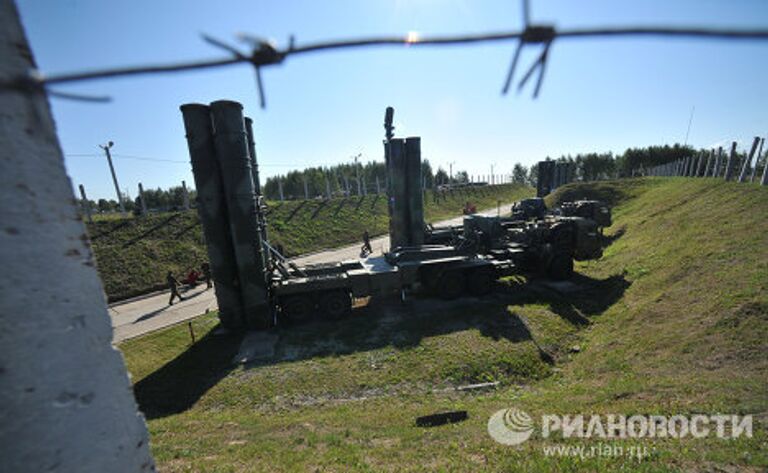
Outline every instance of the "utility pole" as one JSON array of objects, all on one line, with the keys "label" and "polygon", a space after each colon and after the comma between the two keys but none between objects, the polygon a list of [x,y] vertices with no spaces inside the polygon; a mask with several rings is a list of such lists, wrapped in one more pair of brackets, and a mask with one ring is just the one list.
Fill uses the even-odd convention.
[{"label": "utility pole", "polygon": [[495,163],[493,164],[491,164],[490,168],[491,172],[490,177],[490,184],[493,185],[494,185],[494,169]]},{"label": "utility pole", "polygon": [[449,185],[453,182],[452,171],[453,164],[455,164],[455,162],[450,162],[449,165]]},{"label": "utility pole", "polygon": [[105,152],[107,158],[117,197],[117,199],[121,213],[125,214],[125,209],[121,195],[116,175],[112,161],[110,150],[114,144],[111,140],[105,145],[99,145]]}]

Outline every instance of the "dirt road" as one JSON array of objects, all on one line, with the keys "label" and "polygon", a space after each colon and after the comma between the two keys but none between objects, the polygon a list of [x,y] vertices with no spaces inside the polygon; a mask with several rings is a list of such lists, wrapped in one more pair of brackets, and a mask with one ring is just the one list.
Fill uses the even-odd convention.
[{"label": "dirt road", "polygon": [[[217,308],[214,289],[206,290],[204,284],[182,294],[186,299],[169,307],[168,302],[169,295],[167,291],[148,295],[131,300],[113,304],[109,308],[113,329],[113,344],[159,329],[182,322]],[[298,265],[352,259],[358,259],[362,242],[298,257],[291,259]],[[370,240],[375,256],[389,249],[389,236],[383,236]],[[446,221],[437,222],[435,226],[460,225],[464,217],[457,217]],[[493,208],[479,213],[485,215],[496,215],[497,209]],[[501,209],[509,209],[512,204],[503,204]]]}]

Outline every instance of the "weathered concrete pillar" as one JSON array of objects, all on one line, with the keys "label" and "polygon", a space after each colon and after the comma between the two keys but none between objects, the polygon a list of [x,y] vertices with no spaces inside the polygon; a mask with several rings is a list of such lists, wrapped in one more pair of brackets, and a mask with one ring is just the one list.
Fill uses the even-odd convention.
[{"label": "weathered concrete pillar", "polygon": [[724,180],[729,181],[733,176],[733,171],[736,159],[736,152],[737,142],[733,141],[732,143],[731,150],[726,163],[725,171],[724,176]]},{"label": "weathered concrete pillar", "polygon": [[711,150],[711,151],[707,153],[707,156],[706,161],[703,168],[702,177],[707,177],[711,163],[714,152],[714,150]]},{"label": "weathered concrete pillar", "polygon": [[145,199],[143,187],[142,183],[138,183],[138,188],[139,198],[141,206],[141,215],[145,217],[148,213]]},{"label": "weathered concrete pillar", "polygon": [[[0,97],[3,118],[0,133],[0,210],[3,228],[0,234],[0,365],[0,469],[5,473],[38,472],[148,472],[154,470],[144,418],[138,413],[122,356],[112,345],[112,330],[103,289],[96,269],[84,222],[80,218],[45,93],[34,88],[5,89]],[[13,0],[0,0],[0,77],[24,77],[36,68]]]},{"label": "weathered concrete pillar", "polygon": [[760,137],[754,137],[752,146],[750,152],[743,163],[741,171],[737,182],[743,182],[746,180],[747,174],[758,145],[760,141]]},{"label": "weathered concrete pillar", "polygon": [[762,152],[765,140],[765,138],[761,138],[759,148],[757,155],[755,159],[755,164],[752,168],[751,174],[750,177],[750,182],[754,182],[756,176],[758,165],[760,161],[760,157],[762,156]]},{"label": "weathered concrete pillar", "polygon": [[763,172],[761,180],[761,186],[764,186],[768,184],[768,160],[767,158],[764,162]]},{"label": "weathered concrete pillar", "polygon": [[219,318],[223,326],[230,329],[238,328],[244,326],[244,312],[239,290],[237,262],[236,261],[220,167],[217,160],[213,140],[213,132],[209,107],[201,104],[187,104],[181,106],[197,193],[197,210],[201,221],[210,266],[219,310]]},{"label": "weathered concrete pillar", "polygon": [[716,178],[720,176],[721,175],[722,161],[723,148],[722,147],[718,147],[717,154],[715,158],[714,166],[713,171],[712,177]]},{"label": "weathered concrete pillar", "polygon": [[260,253],[261,247],[260,234],[257,219],[256,201],[244,119],[242,112],[242,105],[234,101],[221,100],[210,104],[214,135],[214,145],[221,172],[229,219],[229,224],[238,270],[240,291],[246,324],[250,327],[258,329],[265,329],[271,326],[271,312],[268,305],[265,271]]},{"label": "weathered concrete pillar", "polygon": [[279,199],[281,202],[284,201],[284,194],[283,190],[282,177],[278,176],[277,179],[278,189],[279,195]]}]

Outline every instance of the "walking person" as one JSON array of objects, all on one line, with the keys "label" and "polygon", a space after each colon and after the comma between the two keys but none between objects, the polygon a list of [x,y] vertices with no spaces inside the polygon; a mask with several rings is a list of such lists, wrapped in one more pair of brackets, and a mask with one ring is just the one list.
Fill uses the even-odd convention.
[{"label": "walking person", "polygon": [[173,275],[171,271],[169,271],[166,278],[171,294],[169,302],[169,305],[173,305],[174,298],[178,297],[179,301],[183,301],[184,299],[178,291],[179,282],[177,280]]},{"label": "walking person", "polygon": [[362,237],[363,241],[363,245],[361,249],[361,256],[364,257],[369,255],[373,252],[371,246],[369,233],[366,229]]}]

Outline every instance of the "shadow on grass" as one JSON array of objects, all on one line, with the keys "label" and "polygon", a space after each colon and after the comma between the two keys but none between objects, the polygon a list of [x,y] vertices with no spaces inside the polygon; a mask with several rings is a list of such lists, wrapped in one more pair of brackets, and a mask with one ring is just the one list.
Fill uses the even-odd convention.
[{"label": "shadow on grass", "polygon": [[[482,298],[467,297],[451,301],[422,297],[413,297],[403,304],[394,296],[368,300],[368,304],[355,309],[350,317],[342,321],[321,321],[295,326],[286,325],[274,330],[279,339],[272,358],[247,363],[246,369],[320,357],[343,355],[389,347],[400,349],[416,348],[426,338],[473,330],[493,340],[507,340],[512,343],[532,342],[538,350],[541,360],[548,364],[554,363],[554,358],[536,339],[524,317],[515,313],[514,305],[530,303],[547,303],[553,311],[576,326],[587,325],[591,316],[599,315],[619,299],[629,284],[621,274],[600,281],[577,274],[573,281],[580,291],[564,295],[548,288],[539,281],[529,282],[522,279],[516,282],[501,284],[497,291]],[[230,373],[235,366],[232,361],[239,349],[243,334],[215,335],[211,332],[185,352],[135,385],[134,390],[141,409],[149,419],[181,413],[192,407],[198,399]]]},{"label": "shadow on grass", "polygon": [[141,410],[148,419],[160,418],[183,412],[191,408],[198,399],[223,378],[236,366],[232,364],[232,359],[238,350],[242,334],[213,335],[211,331],[187,350],[162,367],[134,385],[134,394]]},{"label": "shadow on grass", "polygon": [[327,200],[322,200],[317,207],[313,212],[311,216],[311,219],[315,219],[323,208],[326,206],[329,201]]},{"label": "shadow on grass", "polygon": [[176,219],[182,214],[179,213],[175,213],[163,220],[159,223],[140,235],[125,243],[122,247],[126,248],[142,240],[158,230],[169,224]]},{"label": "shadow on grass", "polygon": [[507,282],[503,291],[508,297],[509,302],[514,305],[535,304],[547,304],[550,310],[575,326],[585,326],[591,323],[591,317],[600,315],[620,299],[631,284],[626,278],[624,274],[617,274],[601,280],[595,279],[581,274],[575,273],[564,291],[546,281],[539,280],[527,281],[516,280]]},{"label": "shadow on grass", "polygon": [[111,228],[101,233],[90,236],[90,240],[93,241],[106,237],[115,232],[126,227],[134,224],[136,220],[130,219],[125,219],[125,220],[112,226]]},{"label": "shadow on grass", "polygon": [[333,216],[336,217],[339,213],[345,204],[347,200],[347,198],[346,197],[341,199],[338,205],[334,211],[334,212]]},{"label": "shadow on grass", "polygon": [[302,200],[291,212],[287,217],[286,216],[285,222],[290,222],[299,211],[307,204],[308,200]]},{"label": "shadow on grass", "polygon": [[618,229],[611,235],[601,235],[601,243],[603,250],[611,245],[616,241],[624,236],[626,232],[626,226],[623,226]]}]

